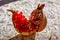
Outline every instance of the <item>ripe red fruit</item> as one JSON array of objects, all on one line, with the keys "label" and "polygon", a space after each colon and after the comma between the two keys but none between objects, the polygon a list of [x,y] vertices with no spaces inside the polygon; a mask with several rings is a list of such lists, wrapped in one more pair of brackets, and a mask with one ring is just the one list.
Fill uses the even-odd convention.
[{"label": "ripe red fruit", "polygon": [[13,13],[12,17],[12,21],[16,30],[20,33],[22,33],[24,35],[29,35],[35,33],[37,30],[37,32],[41,31],[45,28],[47,20],[46,22],[46,18],[44,14],[43,15],[43,10],[42,9],[44,8],[45,4],[40,5],[40,3],[37,8],[38,9],[33,10],[33,12],[32,12],[29,20],[27,20],[27,19],[23,14],[23,12],[18,13],[18,11],[10,10],[7,11],[11,11]]}]

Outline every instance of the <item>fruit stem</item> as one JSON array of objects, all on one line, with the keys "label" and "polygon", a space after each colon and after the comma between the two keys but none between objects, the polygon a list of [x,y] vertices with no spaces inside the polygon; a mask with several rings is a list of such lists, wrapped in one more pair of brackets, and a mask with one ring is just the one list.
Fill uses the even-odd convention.
[{"label": "fruit stem", "polygon": [[13,15],[15,12],[15,10],[9,9],[6,10],[12,12]]}]

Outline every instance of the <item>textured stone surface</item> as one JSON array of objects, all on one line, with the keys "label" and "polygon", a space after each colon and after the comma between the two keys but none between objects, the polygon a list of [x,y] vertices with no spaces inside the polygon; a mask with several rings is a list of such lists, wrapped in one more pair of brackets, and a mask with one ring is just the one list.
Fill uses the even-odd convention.
[{"label": "textured stone surface", "polygon": [[[26,16],[28,19],[33,9],[36,8],[39,3],[42,3],[40,4],[45,3],[46,5],[43,11],[44,11],[45,14],[47,18],[47,22],[48,20],[46,28],[41,32],[37,33],[36,34],[35,40],[49,40],[50,36],[53,37],[50,39],[53,40],[60,40],[60,21],[59,23],[60,19],[60,0],[52,0],[54,1],[50,0],[26,0],[28,1],[24,0],[19,0],[19,1],[8,3],[10,4],[7,4],[0,6],[0,40],[7,40],[18,34],[15,30],[12,23],[11,16],[12,18],[12,13],[8,12],[7,9],[12,8],[19,11],[23,11],[25,16]],[[53,36],[51,36],[51,35],[52,35]]]}]

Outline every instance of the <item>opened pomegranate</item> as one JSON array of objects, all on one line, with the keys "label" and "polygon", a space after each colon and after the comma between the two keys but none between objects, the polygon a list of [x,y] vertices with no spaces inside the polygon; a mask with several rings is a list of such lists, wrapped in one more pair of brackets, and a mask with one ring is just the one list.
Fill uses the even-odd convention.
[{"label": "opened pomegranate", "polygon": [[33,12],[32,12],[29,20],[27,20],[27,19],[23,14],[23,12],[18,13],[18,11],[13,10],[9,9],[7,10],[13,13],[12,17],[12,21],[16,30],[23,35],[29,35],[35,33],[36,33],[36,30],[38,32],[44,29],[46,24],[46,18],[44,14],[43,13],[43,9],[45,5],[45,4],[40,5],[40,3],[37,8],[38,9],[33,10]]}]

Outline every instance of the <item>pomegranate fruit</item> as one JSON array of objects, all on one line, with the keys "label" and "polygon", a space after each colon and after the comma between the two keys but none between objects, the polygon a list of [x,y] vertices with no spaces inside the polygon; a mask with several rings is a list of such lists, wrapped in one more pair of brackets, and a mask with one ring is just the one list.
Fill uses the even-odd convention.
[{"label": "pomegranate fruit", "polygon": [[43,9],[45,5],[45,4],[40,5],[40,3],[37,8],[38,9],[33,10],[31,14],[30,19],[28,21],[27,19],[23,14],[23,12],[18,13],[18,11],[13,10],[9,9],[7,10],[13,13],[12,17],[12,21],[15,28],[20,34],[24,35],[28,35],[41,31],[45,28],[47,21],[45,15],[43,13]]}]

